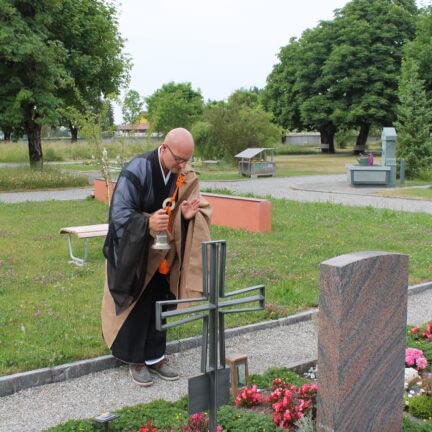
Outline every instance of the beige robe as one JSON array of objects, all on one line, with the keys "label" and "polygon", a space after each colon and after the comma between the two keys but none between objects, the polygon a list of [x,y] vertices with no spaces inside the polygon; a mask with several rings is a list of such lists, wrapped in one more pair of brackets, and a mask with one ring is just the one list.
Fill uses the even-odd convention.
[{"label": "beige robe", "polygon": [[[176,205],[173,211],[173,220],[172,231],[169,235],[172,247],[169,251],[152,249],[150,245],[145,281],[142,292],[158,269],[160,262],[166,257],[170,267],[169,279],[171,292],[179,299],[201,297],[203,290],[202,261],[202,242],[210,240],[211,209],[208,202],[200,195],[198,177],[188,166],[184,171],[187,175],[184,183],[179,189]],[[105,273],[104,292],[102,302],[102,311],[101,315],[103,336],[108,347],[111,347],[119,331],[135,305],[136,301],[120,314],[116,316],[115,305],[108,287],[106,272]],[[200,209],[193,219],[189,221],[186,237],[182,239],[182,218],[180,208],[180,203],[185,200],[190,200],[196,198],[200,198]],[[184,254],[181,258],[181,249],[184,242]],[[155,237],[156,233],[151,231],[151,236]]]}]

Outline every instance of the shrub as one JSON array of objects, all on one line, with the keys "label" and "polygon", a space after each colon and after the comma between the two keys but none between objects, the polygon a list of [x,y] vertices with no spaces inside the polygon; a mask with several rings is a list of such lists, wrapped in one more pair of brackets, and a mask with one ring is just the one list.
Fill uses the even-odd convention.
[{"label": "shrub", "polygon": [[410,399],[409,408],[409,413],[415,417],[420,418],[426,420],[432,420],[432,398],[428,397],[424,395],[420,395]]},{"label": "shrub", "polygon": [[252,411],[240,411],[237,407],[227,405],[219,408],[218,413],[218,423],[223,425],[224,432],[272,432],[281,431],[281,429],[274,425],[270,416],[265,416],[259,413]]}]

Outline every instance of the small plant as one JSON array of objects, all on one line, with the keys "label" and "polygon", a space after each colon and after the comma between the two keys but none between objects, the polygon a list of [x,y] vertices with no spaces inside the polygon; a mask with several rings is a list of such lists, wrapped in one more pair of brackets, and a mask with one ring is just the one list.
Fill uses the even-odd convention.
[{"label": "small plant", "polygon": [[[208,432],[209,424],[209,419],[205,413],[201,412],[202,413],[197,413],[190,416],[186,425],[181,428],[181,432]],[[217,425],[217,431],[222,432],[222,427]]]},{"label": "small plant", "polygon": [[276,319],[287,316],[288,314],[285,308],[276,304],[272,303],[269,303],[265,305],[264,311],[264,315],[265,319]]},{"label": "small plant", "polygon": [[152,420],[148,420],[147,424],[143,426],[139,429],[139,432],[157,432],[157,429],[153,427],[154,421]]},{"label": "small plant", "polygon": [[316,414],[316,406],[317,384],[304,384],[299,388],[294,385],[290,385],[281,379],[277,379],[273,381],[272,392],[265,400],[270,404],[273,411],[273,421],[279,427],[291,430],[300,419],[306,414],[310,414],[311,418],[315,420]]},{"label": "small plant", "polygon": [[258,389],[256,385],[251,386],[253,387],[246,387],[240,391],[235,400],[235,406],[240,407],[250,408],[254,406],[260,405],[262,403],[263,395]]},{"label": "small plant", "polygon": [[421,395],[413,398],[410,401],[408,411],[409,409],[409,413],[415,417],[420,418],[426,420],[432,420],[432,398],[428,397],[425,395]]},{"label": "small plant", "polygon": [[405,351],[405,365],[409,367],[412,367],[419,371],[425,369],[427,366],[427,360],[423,354],[423,351],[415,348],[407,348]]}]

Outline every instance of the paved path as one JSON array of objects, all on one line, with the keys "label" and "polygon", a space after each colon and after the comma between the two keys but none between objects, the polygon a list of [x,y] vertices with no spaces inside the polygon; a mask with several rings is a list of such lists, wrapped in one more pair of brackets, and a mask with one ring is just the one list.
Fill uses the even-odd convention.
[{"label": "paved path", "polygon": [[385,187],[369,186],[364,187],[352,185],[348,183],[345,175],[321,175],[317,176],[291,177],[281,178],[276,177],[252,179],[237,181],[211,182],[207,181],[201,182],[202,189],[228,190],[235,194],[252,194],[259,197],[266,197],[283,198],[305,202],[326,202],[354,206],[384,208],[410,212],[421,212],[432,213],[432,201],[416,199],[406,199],[386,197],[379,194],[389,189]]},{"label": "paved path", "polygon": [[[0,399],[0,432],[40,431],[71,419],[90,418],[102,413],[160,398],[174,400],[187,393],[187,379],[199,373],[200,351],[196,347],[171,354],[172,360],[181,372],[181,379],[171,384],[157,379],[152,387],[142,388],[133,385],[124,366],[86,375],[70,380],[28,389]],[[356,206],[370,206],[407,211],[418,211],[432,213],[432,203],[424,200],[385,198],[373,195],[384,188],[359,188],[348,185],[343,175],[287,178],[268,178],[223,182],[202,182],[202,189],[226,189],[236,193],[251,193],[262,197],[269,196],[304,201],[330,202]],[[261,373],[271,366],[289,366],[315,360],[317,355],[317,334],[316,315],[313,311],[297,323],[266,328],[252,327],[241,335],[227,339],[227,354],[248,353],[250,373]],[[51,191],[42,192],[0,193],[0,202],[14,203],[23,201],[61,199],[83,199],[92,194],[92,187],[75,190]],[[409,297],[408,324],[421,324],[432,319],[432,289],[424,289]]]}]

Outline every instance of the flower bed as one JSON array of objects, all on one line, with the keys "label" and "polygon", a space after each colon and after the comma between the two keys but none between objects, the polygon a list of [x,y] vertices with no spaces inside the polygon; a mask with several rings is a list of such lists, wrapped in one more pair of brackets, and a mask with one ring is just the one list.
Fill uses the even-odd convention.
[{"label": "flower bed", "polygon": [[[293,432],[315,432],[316,402],[318,383],[312,379],[301,377],[292,371],[282,368],[268,370],[262,375],[250,375],[251,387],[244,388],[230,404],[218,408],[218,430],[223,432],[256,431],[276,432],[285,430]],[[407,380],[405,401],[406,411],[403,421],[402,432],[432,432],[432,321],[425,326],[408,328],[406,356],[406,370],[411,370],[412,378]],[[192,416],[187,416],[187,396],[176,402],[160,400],[115,411],[119,418],[110,423],[110,431],[115,432],[125,431],[142,432],[208,432],[208,418],[206,413],[199,413]],[[73,431],[88,432],[99,431],[92,420],[78,420],[65,423],[49,430],[53,432],[69,432]],[[414,380],[417,373],[419,379]]]},{"label": "flower bed", "polygon": [[407,338],[408,346],[405,353],[405,396],[404,398],[406,411],[411,415],[417,418],[428,421],[432,421],[432,374],[431,370],[432,354],[432,321],[421,327],[415,326],[408,329],[408,334]]}]

